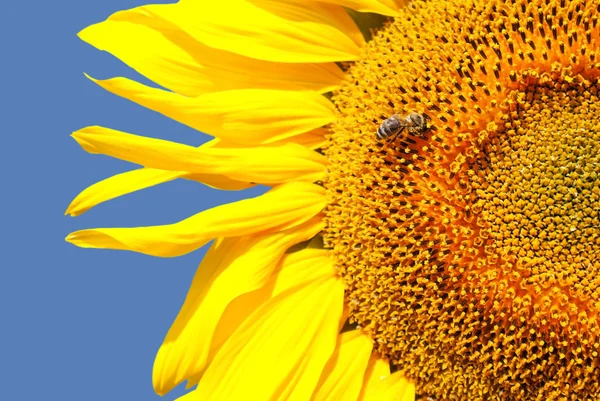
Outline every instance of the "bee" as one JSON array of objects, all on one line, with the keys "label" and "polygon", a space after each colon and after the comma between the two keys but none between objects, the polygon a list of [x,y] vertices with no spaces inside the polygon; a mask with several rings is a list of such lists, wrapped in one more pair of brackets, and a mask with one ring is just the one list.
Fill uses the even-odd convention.
[{"label": "bee", "polygon": [[392,141],[406,129],[411,133],[420,136],[431,127],[428,126],[432,119],[426,114],[414,113],[410,113],[409,115],[403,118],[397,114],[393,115],[385,120],[383,122],[379,127],[376,134],[377,140],[385,140]]}]

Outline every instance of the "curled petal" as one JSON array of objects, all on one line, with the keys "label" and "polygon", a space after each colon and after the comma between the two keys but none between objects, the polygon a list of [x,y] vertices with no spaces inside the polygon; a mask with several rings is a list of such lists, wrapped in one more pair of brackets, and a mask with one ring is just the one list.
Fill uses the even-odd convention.
[{"label": "curled petal", "polygon": [[240,236],[263,232],[269,232],[283,230],[302,224],[316,215],[324,208],[326,201],[323,188],[313,184],[297,182],[282,185],[261,196],[215,207],[173,224],[160,226],[124,228],[100,228],[77,231],[66,237],[67,241],[84,248],[102,248],[128,250],[161,257],[179,256],[199,248],[214,238]]},{"label": "curled petal", "polygon": [[292,63],[329,62],[354,60],[358,58],[363,41],[362,36],[351,19],[342,7],[314,2],[302,4],[274,1],[251,2],[244,0],[232,0],[225,2],[215,2],[191,0],[183,0],[176,4],[142,6],[147,12],[180,27],[196,40],[211,47],[262,60]]},{"label": "curled petal", "polygon": [[105,89],[198,130],[233,143],[256,145],[271,143],[316,129],[334,121],[335,115],[332,103],[317,92],[255,89],[231,90],[209,93],[195,97],[188,97],[164,90],[153,88],[125,78],[115,78],[104,80],[91,79]]},{"label": "curled petal", "polygon": [[140,7],[115,13],[105,21],[89,26],[79,33],[79,37],[97,48],[109,52],[145,76],[162,86],[186,96],[197,96],[205,93],[232,89],[253,88],[288,90],[314,90],[321,93],[333,90],[343,80],[343,73],[335,63],[319,63],[285,64],[259,60],[211,47],[199,42],[177,26],[163,19],[149,13]]},{"label": "curled petal", "polygon": [[325,157],[298,144],[290,143],[274,146],[243,148],[195,147],[163,140],[134,135],[102,127],[93,126],[84,128],[72,134],[73,138],[88,152],[107,155],[155,169],[181,171],[200,174],[223,175],[237,181],[254,182],[269,184],[275,184],[293,181],[317,181],[323,178],[326,161]]},{"label": "curled petal", "polygon": [[[157,393],[164,394],[183,381],[201,373],[205,368],[211,352],[222,343],[224,334],[221,321],[225,310],[242,297],[244,308],[252,307],[251,312],[261,305],[256,303],[256,292],[268,297],[273,294],[272,274],[278,262],[289,247],[313,236],[323,228],[323,221],[319,216],[300,226],[282,232],[267,234],[261,236],[218,239],[210,249],[199,267],[183,306],[159,350],[155,361],[153,376],[154,387]],[[234,317],[238,319],[249,314],[238,310]],[[296,285],[308,279],[304,278],[292,284]],[[333,270],[330,264],[328,272],[332,277]],[[215,333],[218,323],[221,329]],[[243,320],[237,322],[237,328]]]},{"label": "curled petal", "polygon": [[373,347],[372,340],[360,330],[354,330],[340,334],[335,351],[331,357],[322,373],[321,377],[311,401],[356,401],[362,387],[362,383]]},{"label": "curled petal", "polygon": [[296,399],[308,400],[313,392],[318,381],[320,374],[335,348],[338,326],[338,321],[343,309],[343,283],[332,277],[291,288],[270,299],[255,311],[235,332],[224,344],[209,366],[196,389],[183,399],[187,401],[196,400],[223,400],[227,399],[278,400]]},{"label": "curled petal", "polygon": [[[232,301],[224,312],[215,331],[212,341],[208,359],[210,361],[242,323],[263,304],[272,298],[296,286],[301,285],[317,280],[327,279],[336,276],[328,251],[322,249],[307,249],[284,255],[278,267],[269,280],[262,288],[243,295]],[[187,389],[197,384],[201,379],[203,371],[188,378]]]}]

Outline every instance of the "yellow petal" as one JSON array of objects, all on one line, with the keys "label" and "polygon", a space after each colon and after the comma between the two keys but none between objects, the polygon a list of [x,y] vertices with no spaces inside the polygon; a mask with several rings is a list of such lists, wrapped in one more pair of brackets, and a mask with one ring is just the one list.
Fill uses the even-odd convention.
[{"label": "yellow petal", "polygon": [[186,96],[197,96],[204,93],[232,89],[255,88],[290,90],[313,90],[321,92],[330,91],[337,87],[343,78],[343,73],[338,66],[333,63],[284,64],[258,60],[207,46],[195,40],[177,26],[151,15],[141,7],[114,13],[106,21],[89,26],[79,33],[80,38],[101,50],[109,52],[145,76],[162,86]]},{"label": "yellow petal", "polygon": [[87,188],[78,195],[70,204],[65,213],[74,216],[80,215],[91,208],[101,203],[120,196],[159,184],[173,180],[180,177],[183,173],[175,171],[168,171],[142,168],[113,176],[99,182]]},{"label": "yellow petal", "polygon": [[94,126],[85,128],[73,133],[73,137],[87,152],[103,154],[152,168],[164,170],[185,171],[192,173],[224,175],[234,180],[267,184],[276,184],[291,181],[317,181],[323,178],[326,161],[324,156],[297,144],[289,143],[279,146],[271,146],[248,148],[239,148],[195,147],[163,140],[134,135],[102,127]]},{"label": "yellow petal", "polygon": [[294,143],[298,144],[310,149],[318,149],[324,146],[327,141],[326,134],[328,129],[322,128],[316,130],[295,136],[284,139],[284,140],[273,143],[273,144]]},{"label": "yellow petal", "polygon": [[[396,16],[399,14],[398,9],[398,4],[393,0],[319,0],[325,3],[336,4],[353,9],[357,11],[377,13],[383,15],[392,16]],[[306,0],[292,0],[299,2],[306,2]]]},{"label": "yellow petal", "polygon": [[415,401],[415,385],[403,376],[401,372],[397,372],[382,380],[375,386],[365,393],[363,400],[366,401]]},{"label": "yellow petal", "polygon": [[[251,183],[235,180],[223,175],[215,174],[188,173],[182,177],[182,178],[201,183],[210,187],[222,190],[240,190],[252,187],[257,183]],[[201,145],[200,148],[223,147],[221,144],[222,140],[215,138]],[[230,148],[235,146],[229,146]]]},{"label": "yellow petal", "polygon": [[101,203],[114,199],[120,196],[144,189],[179,178],[183,178],[199,182],[211,187],[223,190],[240,190],[253,186],[244,182],[236,181],[224,176],[205,174],[190,174],[186,172],[169,171],[147,168],[142,168],[115,175],[90,186],[77,195],[68,207],[65,214],[73,216],[77,216],[85,212]]},{"label": "yellow petal", "polygon": [[218,329],[215,335],[215,345],[222,345],[242,322],[261,305],[268,300],[296,286],[306,284],[313,281],[335,277],[335,272],[329,251],[322,249],[306,249],[284,255],[277,268],[264,286],[257,290],[239,297],[230,304],[220,321]]},{"label": "yellow petal", "polygon": [[[262,288],[240,296],[230,303],[224,312],[215,331],[210,347],[208,361],[212,360],[225,342],[246,319],[265,302],[295,286],[304,284],[317,280],[334,277],[335,273],[329,252],[323,249],[307,249],[290,254],[286,254],[282,259],[278,267],[269,280]],[[201,378],[203,371],[188,378],[187,388],[197,384]]]},{"label": "yellow petal", "polygon": [[[254,185],[246,182],[238,181],[234,180],[222,175],[189,173],[184,171],[172,171],[148,168],[142,168],[115,175],[99,182],[87,188],[78,195],[70,204],[65,213],[74,216],[80,215],[96,205],[118,197],[130,193],[179,178],[200,182],[208,186],[224,190],[239,190],[248,188]],[[214,146],[222,140],[214,139],[202,145],[201,148],[209,148]]]},{"label": "yellow petal", "polygon": [[[328,128],[322,127],[317,129],[273,142],[263,145],[264,146],[278,146],[290,143],[298,144],[313,150],[321,148],[327,141],[327,137],[325,136],[329,134]],[[240,144],[216,138],[209,142],[214,143],[214,148],[223,148],[256,147],[256,145],[250,144]]]},{"label": "yellow petal", "polygon": [[364,401],[366,395],[372,394],[374,388],[376,388],[382,380],[386,379],[391,374],[390,370],[389,361],[376,353],[372,353],[365,374],[362,387],[357,401]]},{"label": "yellow petal", "polygon": [[223,175],[213,174],[201,174],[187,173],[181,177],[181,178],[201,183],[212,188],[223,190],[235,191],[249,188],[255,185],[257,183],[251,183],[235,180]]},{"label": "yellow petal", "polygon": [[102,248],[128,250],[161,257],[179,256],[199,248],[214,238],[240,236],[263,232],[269,232],[287,229],[303,223],[319,213],[326,204],[325,193],[323,188],[313,184],[297,182],[293,182],[276,187],[265,194],[258,197],[218,206],[200,213],[174,224],[159,226],[124,228],[100,228],[77,231],[69,235],[66,240],[78,246],[86,248]]},{"label": "yellow petal", "polygon": [[213,339],[213,334],[226,307],[236,298],[263,287],[271,276],[278,262],[290,246],[308,239],[318,233],[325,225],[320,217],[312,219],[300,226],[281,232],[252,237],[242,237],[218,240],[212,246],[199,267],[183,306],[159,350],[154,364],[153,379],[155,391],[159,394],[164,394],[186,379],[204,371]]},{"label": "yellow petal", "polygon": [[183,399],[208,401],[217,400],[309,400],[322,370],[335,348],[339,320],[343,306],[343,284],[334,277],[297,286],[283,292],[266,302],[251,315],[225,343],[207,369],[196,390]]},{"label": "yellow petal", "polygon": [[266,0],[254,3],[244,0],[235,0],[214,2],[191,0],[183,0],[176,4],[154,5],[142,7],[147,12],[180,27],[196,40],[211,47],[262,60],[292,63],[329,62],[355,60],[359,57],[360,48],[363,44],[363,37],[342,7],[313,2],[306,4],[294,4],[271,0]]},{"label": "yellow petal", "polygon": [[193,98],[146,86],[125,78],[115,78],[104,80],[91,79],[105,89],[198,130],[234,143],[259,145],[273,142],[304,133],[323,126],[335,120],[334,108],[331,102],[317,92],[252,89],[233,90],[209,93]]},{"label": "yellow petal", "polygon": [[331,357],[322,373],[319,383],[311,401],[356,401],[361,389],[363,379],[371,353],[373,347],[372,340],[358,329],[343,333],[339,336],[335,352]]}]

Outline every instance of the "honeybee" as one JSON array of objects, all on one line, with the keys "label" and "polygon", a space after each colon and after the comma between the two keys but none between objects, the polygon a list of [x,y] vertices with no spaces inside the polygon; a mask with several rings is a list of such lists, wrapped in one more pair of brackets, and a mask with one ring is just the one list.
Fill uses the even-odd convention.
[{"label": "honeybee", "polygon": [[403,118],[397,114],[393,115],[385,120],[383,122],[379,127],[376,134],[377,140],[385,140],[392,141],[406,129],[411,133],[420,136],[427,130],[430,128],[429,125],[431,118],[426,114],[415,113],[413,112]]}]

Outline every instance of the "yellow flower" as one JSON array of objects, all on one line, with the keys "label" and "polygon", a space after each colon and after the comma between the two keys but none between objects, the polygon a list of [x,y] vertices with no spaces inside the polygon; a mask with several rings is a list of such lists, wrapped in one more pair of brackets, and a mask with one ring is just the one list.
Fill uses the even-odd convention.
[{"label": "yellow flower", "polygon": [[[233,0],[218,2],[183,0],[176,4],[146,6],[118,13],[79,34],[86,41],[113,54],[167,90],[151,88],[124,78],[95,81],[102,87],[217,138],[198,148],[97,127],[87,127],[72,135],[85,150],[137,163],[144,167],[112,177],[81,192],[66,212],[75,216],[102,202],[133,191],[178,178],[193,180],[221,189],[236,190],[263,183],[274,188],[264,195],[205,211],[168,226],[89,229],[71,234],[66,240],[83,247],[125,249],[163,257],[183,255],[214,240],[198,270],[184,304],[156,357],[153,375],[155,390],[162,395],[183,381],[196,386],[183,400],[411,400],[418,396],[438,400],[600,400],[600,179],[600,64],[598,60],[600,3],[596,0],[414,0],[405,8],[400,0]],[[366,44],[356,22],[365,21],[366,12],[391,18]],[[427,120],[422,127],[407,118],[412,112]]]}]

